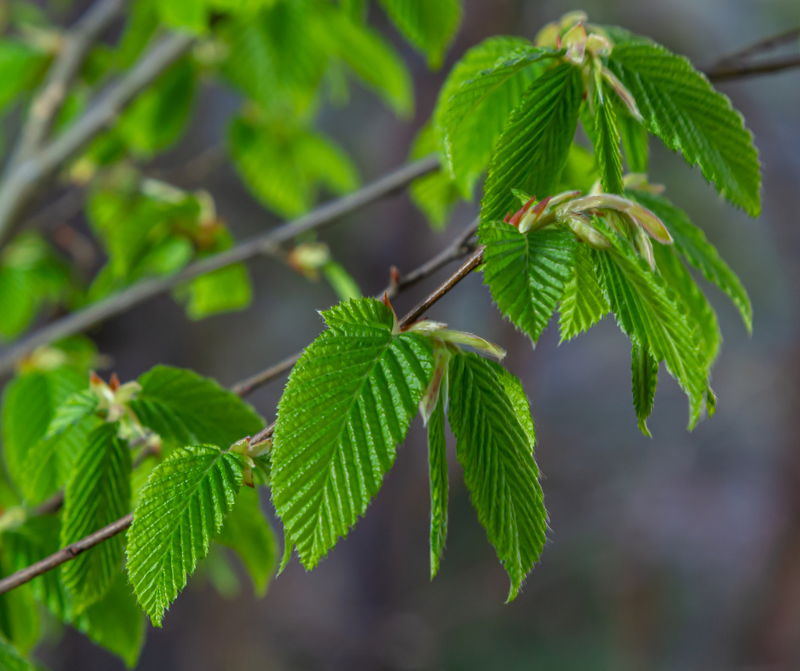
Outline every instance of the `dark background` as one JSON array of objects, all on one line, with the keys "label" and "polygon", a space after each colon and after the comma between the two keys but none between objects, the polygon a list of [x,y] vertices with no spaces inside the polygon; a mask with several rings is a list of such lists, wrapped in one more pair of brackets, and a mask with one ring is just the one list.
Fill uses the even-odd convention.
[{"label": "dark background", "polygon": [[[555,669],[800,669],[800,441],[797,279],[800,266],[797,207],[800,190],[800,70],[721,85],[754,131],[764,167],[763,214],[757,222],[724,203],[698,173],[653,140],[651,176],[705,231],[747,286],[756,312],[752,339],[730,303],[713,288],[708,293],[719,312],[725,343],[712,380],[719,399],[717,416],[687,433],[687,403],[677,384],[662,371],[649,440],[638,433],[630,395],[629,344],[611,319],[560,348],[553,324],[535,349],[498,314],[479,275],[470,277],[431,311],[430,316],[492,339],[508,349],[507,367],[524,381],[538,430],[537,453],[552,530],[543,556],[515,603],[504,605],[509,583],[473,512],[451,451],[451,520],[446,555],[438,578],[429,582],[427,449],[421,421],[417,419],[368,515],[313,573],[306,573],[295,559],[260,601],[253,599],[246,575],[239,596],[226,599],[205,583],[195,580],[170,609],[163,630],[150,630],[139,668],[148,670]],[[619,25],[650,36],[703,67],[724,54],[800,23],[797,0],[624,0],[609,2],[466,0],[464,22],[443,70],[431,74],[373,6],[370,17],[399,47],[413,70],[418,109],[412,122],[399,121],[371,95],[355,87],[349,107],[324,110],[319,123],[353,154],[365,183],[404,163],[414,134],[429,115],[446,72],[464,51],[494,33],[534,36],[541,26],[571,9],[584,8],[592,21]],[[316,312],[337,300],[326,283],[313,284],[270,258],[251,262],[257,296],[248,311],[191,323],[168,296],[150,302],[92,332],[124,381],[159,363],[188,367],[229,385],[279,360],[314,339],[323,324]],[[339,222],[321,236],[368,294],[385,286],[391,264],[408,271],[446,245],[474,216],[475,206],[460,206],[446,232],[435,236],[405,194],[389,198]],[[239,100],[228,91],[208,85],[198,100],[196,118],[185,140],[156,164],[163,169],[178,165],[219,143]],[[227,163],[190,187],[209,189],[238,239],[266,230],[278,222],[250,197]],[[122,669],[122,664],[73,631],[63,631],[40,649],[39,658],[53,669]],[[283,381],[255,393],[250,400],[271,421]],[[401,314],[446,276],[446,271],[396,300]],[[262,505],[273,514],[265,491]]]}]

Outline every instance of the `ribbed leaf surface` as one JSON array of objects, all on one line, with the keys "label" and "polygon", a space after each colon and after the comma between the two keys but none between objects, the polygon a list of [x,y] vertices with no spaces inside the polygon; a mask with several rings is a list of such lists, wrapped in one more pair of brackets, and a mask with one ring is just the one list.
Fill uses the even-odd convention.
[{"label": "ribbed leaf surface", "polygon": [[514,375],[501,366],[497,365],[490,361],[499,379],[502,384],[515,412],[517,418],[527,437],[529,446],[532,452],[536,441],[534,423],[531,414],[529,403],[523,387],[521,381]]},{"label": "ribbed leaf surface", "polygon": [[430,67],[437,68],[441,65],[444,52],[454,36],[461,18],[461,0],[438,0],[434,2],[427,0],[380,0],[380,3],[400,32],[414,45],[426,54]]},{"label": "ribbed leaf surface", "polygon": [[583,91],[580,71],[571,65],[563,64],[548,71],[533,82],[526,91],[520,104],[513,112],[496,146],[485,185],[481,209],[481,220],[503,219],[506,214],[518,208],[516,199],[511,190],[517,188],[540,199],[553,193],[557,185],[576,131],[578,114]]},{"label": "ribbed leaf surface", "polygon": [[482,223],[479,230],[480,241],[486,246],[484,254],[484,282],[489,286],[492,296],[502,313],[520,329],[529,335],[534,345],[549,321],[574,271],[576,242],[570,231],[549,229],[522,234],[513,226],[500,222],[491,221]]},{"label": "ribbed leaf surface", "polygon": [[633,95],[649,131],[660,137],[669,148],[681,152],[690,164],[699,166],[706,178],[714,183],[718,191],[734,204],[742,207],[753,216],[760,214],[760,166],[752,135],[746,128],[741,114],[734,110],[729,99],[714,89],[705,76],[697,71],[686,58],[674,55],[658,44],[630,42],[615,47],[609,60],[609,66]]},{"label": "ribbed leaf surface", "polygon": [[133,523],[128,532],[127,571],[138,601],[155,626],[160,627],[165,611],[186,584],[187,576],[192,574],[198,561],[206,556],[211,541],[221,528],[225,518],[233,507],[243,477],[243,462],[240,456],[209,445],[198,445],[178,449],[152,472],[136,506]]},{"label": "ribbed leaf surface", "polygon": [[475,182],[486,168],[495,145],[509,119],[510,114],[518,105],[525,91],[537,74],[530,66],[541,59],[552,56],[552,50],[532,47],[527,41],[513,38],[493,38],[472,49],[452,72],[442,90],[435,116],[443,142],[444,154],[447,168],[459,186],[465,198],[471,198]]},{"label": "ribbed leaf surface", "polygon": [[585,244],[576,244],[575,261],[572,276],[566,284],[561,298],[559,323],[561,342],[569,340],[582,332],[587,331],[609,312],[610,308],[599,281],[595,267],[595,252]]},{"label": "ribbed leaf surface", "polygon": [[440,562],[443,555],[448,527],[448,495],[449,487],[446,451],[444,398],[441,394],[428,423],[429,480],[430,484],[431,508],[430,548],[431,578],[435,577],[439,569]]},{"label": "ribbed leaf surface", "polygon": [[91,391],[87,389],[72,394],[62,403],[58,406],[45,434],[46,438],[56,435],[77,424],[96,411],[98,403],[98,396]]},{"label": "ribbed leaf surface", "polygon": [[328,327],[306,350],[294,368],[279,405],[272,454],[272,492],[275,505],[289,539],[296,546],[301,560],[308,569],[314,567],[340,537],[345,536],[379,490],[383,476],[394,462],[396,447],[404,438],[433,369],[432,348],[427,339],[414,334],[392,335],[393,314],[383,303],[369,298],[344,303],[323,313]]},{"label": "ribbed leaf surface", "polygon": [[263,421],[249,405],[214,381],[187,370],[165,366],[157,366],[138,378],[142,388],[137,397],[130,405],[142,423],[165,439],[180,446],[203,442],[225,449],[244,436],[253,435],[263,428]]},{"label": "ribbed leaf surface", "polygon": [[448,416],[451,428],[457,439],[457,453],[474,508],[511,580],[509,600],[515,599],[525,577],[538,559],[544,545],[547,521],[542,492],[538,482],[539,472],[533,457],[533,449],[498,373],[499,367],[472,353],[453,356],[450,367],[450,399]]},{"label": "ribbed leaf surface", "polygon": [[649,154],[649,136],[644,126],[630,115],[624,105],[616,99],[615,94],[611,93],[610,101],[614,106],[618,125],[626,160],[628,172],[639,173],[644,173],[648,172]]},{"label": "ribbed leaf surface", "polygon": [[[62,545],[67,545],[81,539],[129,513],[131,493],[130,487],[131,459],[127,443],[117,438],[117,423],[106,423],[96,429],[89,435],[87,445],[78,458],[66,488],[61,535]],[[124,537],[117,535],[87,551],[62,566],[63,579],[73,598],[73,604],[76,614],[104,596],[122,565]]]},{"label": "ribbed leaf surface", "polygon": [[33,666],[22,657],[14,647],[0,636],[0,667],[5,671],[35,671]]},{"label": "ribbed leaf surface", "polygon": [[628,194],[653,211],[664,223],[674,240],[674,249],[681,253],[688,262],[702,273],[707,280],[713,283],[730,298],[739,311],[748,331],[752,332],[752,307],[748,294],[738,278],[719,254],[714,246],[709,242],[701,229],[692,224],[687,214],[670,203],[666,198],[640,191],[629,191]]},{"label": "ribbed leaf surface", "polygon": [[657,361],[664,360],[668,370],[678,381],[689,397],[690,403],[690,427],[696,423],[702,409],[704,391],[707,385],[705,370],[692,329],[676,302],[670,298],[662,280],[648,269],[642,260],[621,247],[598,254],[598,263],[604,288],[619,325],[635,344],[645,347]]},{"label": "ribbed leaf surface", "polygon": [[638,427],[645,436],[652,437],[647,425],[647,420],[652,411],[658,381],[659,361],[652,355],[648,349],[632,342],[631,362],[633,402],[637,417]]},{"label": "ribbed leaf surface", "polygon": [[615,95],[613,91],[603,86],[604,97],[602,101],[599,96],[595,96],[594,111],[595,139],[595,153],[600,169],[602,190],[607,193],[621,194],[623,190],[622,177],[622,157],[620,147],[620,135],[617,120],[617,116],[610,97]]}]

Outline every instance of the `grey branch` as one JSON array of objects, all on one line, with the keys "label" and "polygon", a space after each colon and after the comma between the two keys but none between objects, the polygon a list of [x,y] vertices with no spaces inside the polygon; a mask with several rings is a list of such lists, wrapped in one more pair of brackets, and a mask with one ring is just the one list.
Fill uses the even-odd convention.
[{"label": "grey branch", "polygon": [[0,355],[0,374],[10,371],[16,362],[38,347],[83,331],[110,317],[121,313],[140,303],[201,275],[263,254],[272,255],[278,252],[280,244],[305,231],[326,225],[378,199],[403,188],[414,179],[436,169],[439,164],[438,157],[430,156],[400,168],[354,193],[326,204],[298,219],[236,246],[231,249],[194,263],[168,277],[144,280],[123,291],[56,321],[27,337]]},{"label": "grey branch", "polygon": [[70,86],[80,69],[88,52],[100,36],[123,10],[126,0],[97,0],[63,36],[59,55],[49,69],[46,79],[33,98],[29,113],[5,170],[5,176],[9,175],[24,161],[31,158],[48,136],[52,128],[53,123],[65,100]]},{"label": "grey branch", "polygon": [[20,214],[36,195],[39,188],[50,179],[63,164],[75,156],[100,132],[113,124],[117,117],[132,100],[190,48],[195,38],[187,34],[170,34],[158,40],[120,80],[108,86],[90,105],[87,111],[63,134],[14,168],[0,186],[0,244],[4,243],[13,231]]}]

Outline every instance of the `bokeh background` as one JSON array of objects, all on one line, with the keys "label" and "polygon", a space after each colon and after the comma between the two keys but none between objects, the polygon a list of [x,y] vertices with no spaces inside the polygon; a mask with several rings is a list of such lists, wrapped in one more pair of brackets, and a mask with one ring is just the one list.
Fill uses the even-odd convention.
[{"label": "bokeh background", "polygon": [[[478,275],[469,278],[432,310],[432,317],[492,339],[509,349],[506,365],[524,381],[538,430],[537,454],[552,530],[543,556],[516,602],[505,606],[508,581],[471,508],[454,452],[450,451],[451,519],[445,561],[436,580],[429,582],[427,447],[421,421],[417,419],[369,513],[313,573],[306,573],[295,559],[260,601],[254,599],[247,576],[226,598],[200,577],[171,607],[162,630],[150,630],[139,668],[155,671],[483,669],[643,669],[800,669],[800,340],[797,293],[800,264],[800,70],[720,85],[744,114],[756,137],[764,168],[763,215],[756,221],[722,202],[699,174],[652,139],[652,181],[668,184],[668,195],[700,224],[747,286],[754,304],[755,326],[750,338],[732,306],[712,287],[708,294],[719,312],[725,343],[712,380],[719,399],[717,416],[688,433],[686,400],[675,382],[662,371],[649,440],[638,432],[631,401],[628,342],[610,318],[562,347],[552,325],[535,348],[500,317]],[[543,24],[572,9],[585,9],[593,22],[617,24],[652,37],[702,67],[723,54],[800,23],[798,0],[595,0],[574,4],[565,0],[466,0],[463,24],[442,70],[431,73],[375,10],[370,18],[402,51],[414,74],[417,108],[413,121],[399,121],[372,95],[355,87],[349,107],[324,110],[320,124],[352,153],[366,183],[404,162],[415,133],[428,117],[447,71],[465,50],[494,33],[533,36]],[[251,263],[257,298],[247,311],[191,323],[169,297],[156,298],[92,332],[124,381],[159,363],[188,367],[229,385],[279,360],[314,339],[323,325],[316,311],[337,301],[327,284],[311,282],[267,257]],[[368,294],[385,287],[391,264],[407,272],[445,246],[474,216],[477,205],[458,207],[446,232],[434,235],[404,193],[343,219],[320,236]],[[230,166],[224,163],[188,177],[182,186],[209,189],[238,239],[258,233],[279,223],[250,197]],[[153,167],[169,170],[219,144],[238,100],[229,90],[206,86],[198,100],[195,122],[185,139]],[[36,655],[54,671],[122,669],[123,664],[71,630],[56,631]],[[280,380],[249,399],[271,421],[284,380]],[[447,274],[447,270],[396,299],[397,312],[404,312]],[[87,3],[78,1],[64,18],[69,23]],[[262,505],[273,515],[267,494]]]}]

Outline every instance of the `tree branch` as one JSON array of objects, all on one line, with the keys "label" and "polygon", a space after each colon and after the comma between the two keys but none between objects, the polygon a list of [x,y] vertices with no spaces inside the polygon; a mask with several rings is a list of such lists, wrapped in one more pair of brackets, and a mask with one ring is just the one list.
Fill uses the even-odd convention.
[{"label": "tree branch", "polygon": [[726,65],[730,65],[766,51],[770,51],[778,47],[795,42],[800,38],[800,28],[797,27],[781,33],[767,37],[752,44],[720,58],[716,63],[714,69]]},{"label": "tree branch", "polygon": [[56,117],[63,105],[69,88],[80,69],[88,52],[100,36],[111,23],[123,10],[127,0],[97,0],[63,36],[59,55],[48,71],[47,78],[35,95],[30,107],[30,111],[4,172],[6,177],[37,151],[49,134]]},{"label": "tree branch", "polygon": [[161,39],[147,51],[124,77],[101,92],[85,113],[64,133],[35,154],[18,165],[7,176],[0,187],[0,246],[4,243],[13,231],[20,214],[36,194],[39,187],[50,179],[63,163],[74,157],[94,136],[113,123],[122,110],[143,90],[189,49],[195,40],[189,34],[171,34]]},{"label": "tree branch", "polygon": [[713,82],[720,82],[741,79],[752,76],[775,73],[800,67],[800,55],[792,55],[756,63],[724,65],[713,69],[705,73],[709,80]]},{"label": "tree branch", "polygon": [[305,231],[323,226],[405,186],[414,179],[434,170],[440,165],[437,157],[430,156],[400,168],[354,193],[326,204],[302,217],[238,245],[231,249],[191,264],[179,272],[167,277],[144,280],[123,291],[86,308],[70,314],[39,330],[5,351],[0,357],[0,374],[10,371],[16,362],[38,347],[82,331],[109,317],[119,314],[142,302],[203,274],[264,254],[271,255],[277,253],[280,244]]},{"label": "tree branch", "polygon": [[[28,582],[62,564],[73,559],[83,552],[127,529],[133,521],[133,514],[131,513],[113,523],[37,562],[0,580],[0,595]],[[481,263],[483,256],[483,247],[479,247],[464,263],[461,267],[400,321],[401,328],[409,326],[427,310],[451,290],[465,277]],[[255,444],[270,438],[274,430],[274,422],[250,439]],[[287,367],[288,359],[272,369],[282,366]],[[241,386],[246,385],[248,381],[235,386],[234,390]]]}]

